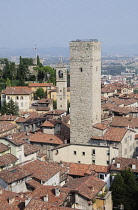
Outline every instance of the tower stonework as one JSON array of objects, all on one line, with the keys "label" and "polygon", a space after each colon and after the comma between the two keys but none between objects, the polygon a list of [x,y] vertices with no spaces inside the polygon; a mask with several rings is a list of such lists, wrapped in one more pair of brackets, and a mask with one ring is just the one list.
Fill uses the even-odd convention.
[{"label": "tower stonework", "polygon": [[70,128],[71,133],[70,134],[70,140],[71,144],[87,144],[93,134],[92,127],[95,124],[101,122],[101,43],[97,40],[78,40],[70,42],[70,89],[71,93],[70,106],[71,119]]},{"label": "tower stonework", "polygon": [[56,66],[56,78],[57,94],[57,109],[62,110],[68,111],[67,110],[67,68],[62,62],[60,63]]}]

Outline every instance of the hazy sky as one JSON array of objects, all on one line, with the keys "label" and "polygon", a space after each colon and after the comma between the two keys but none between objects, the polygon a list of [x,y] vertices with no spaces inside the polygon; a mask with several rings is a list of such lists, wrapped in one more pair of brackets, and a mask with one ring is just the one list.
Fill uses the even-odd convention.
[{"label": "hazy sky", "polygon": [[33,48],[36,43],[38,47],[68,47],[70,40],[81,39],[90,39],[95,38],[101,41],[105,47],[105,45],[109,46],[123,44],[123,45],[130,44],[138,44],[138,0],[0,0],[0,48],[6,47],[11,48]]}]

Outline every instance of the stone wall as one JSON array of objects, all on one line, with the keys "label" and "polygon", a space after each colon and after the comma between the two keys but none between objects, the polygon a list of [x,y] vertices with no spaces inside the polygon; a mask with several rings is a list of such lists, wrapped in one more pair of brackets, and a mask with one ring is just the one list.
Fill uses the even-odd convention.
[{"label": "stone wall", "polygon": [[96,124],[101,122],[101,48],[100,44],[97,40],[93,41],[72,41],[70,44],[70,87],[71,99],[70,103],[71,107],[70,109],[71,117],[71,143],[77,143],[86,144],[89,140],[93,134],[92,129],[92,125]]}]

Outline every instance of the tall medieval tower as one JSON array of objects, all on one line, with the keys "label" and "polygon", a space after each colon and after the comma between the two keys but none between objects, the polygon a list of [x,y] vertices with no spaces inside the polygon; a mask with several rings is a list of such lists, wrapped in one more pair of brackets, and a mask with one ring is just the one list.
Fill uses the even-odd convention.
[{"label": "tall medieval tower", "polygon": [[68,111],[67,110],[67,68],[61,61],[56,67],[56,78],[57,94],[57,109],[62,110]]},{"label": "tall medieval tower", "polygon": [[92,127],[95,124],[101,122],[101,43],[97,40],[93,39],[91,40],[78,40],[70,42],[70,77],[71,97],[71,101],[70,99],[71,104],[70,108],[71,118],[71,123],[70,128],[71,133],[70,140],[71,144],[87,144],[93,134]]}]

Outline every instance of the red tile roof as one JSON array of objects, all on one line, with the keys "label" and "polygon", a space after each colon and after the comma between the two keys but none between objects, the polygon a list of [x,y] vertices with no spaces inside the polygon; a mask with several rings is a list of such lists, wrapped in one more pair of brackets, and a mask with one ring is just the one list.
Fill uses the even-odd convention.
[{"label": "red tile roof", "polygon": [[44,162],[37,160],[33,161],[29,161],[24,164],[21,164],[20,167],[26,171],[30,172],[32,175],[32,177],[34,177],[45,182],[46,181],[56,174],[62,170],[62,167],[56,164],[49,162],[46,161]]},{"label": "red tile roof", "polygon": [[29,95],[33,93],[33,91],[28,87],[23,86],[25,87],[18,87],[20,86],[16,87],[6,87],[6,89],[0,93],[3,93],[1,94],[12,95]]},{"label": "red tile roof", "polygon": [[27,156],[34,153],[38,152],[40,149],[37,147],[28,143],[25,143],[24,146],[24,155]]},{"label": "red tile roof", "polygon": [[41,132],[37,132],[36,134],[32,134],[30,137],[30,142],[44,143],[49,144],[58,144],[56,145],[60,144],[63,144],[63,140],[62,142],[63,137],[59,135],[45,134],[44,134]]},{"label": "red tile roof", "polygon": [[63,186],[69,188],[73,190],[77,190],[79,194],[91,200],[91,199],[95,198],[95,197],[101,190],[101,189],[107,184],[96,177],[92,176],[85,176],[87,177],[78,178],[71,180]]},{"label": "red tile roof", "polygon": [[43,119],[45,119],[44,116],[44,114],[43,113],[32,112],[28,113],[25,113],[15,121],[18,123],[24,123],[25,122],[29,123]]},{"label": "red tile roof", "polygon": [[2,156],[0,156],[0,167],[8,165],[16,162],[18,159],[17,157],[9,153],[10,154],[6,154]]},{"label": "red tile roof", "polygon": [[119,127],[124,127],[137,128],[138,126],[138,118],[128,117],[122,117],[114,116],[116,117],[112,118],[112,124],[110,125],[114,126]]},{"label": "red tile roof", "polygon": [[55,121],[46,121],[40,126],[43,127],[53,127],[54,129],[55,125],[56,124],[58,123]]},{"label": "red tile roof", "polygon": [[29,87],[49,87],[53,86],[53,83],[29,83]]},{"label": "red tile roof", "polygon": [[113,141],[120,142],[123,138],[128,130],[129,129],[124,128],[114,127],[109,127],[103,136],[93,136],[92,139],[98,139],[96,140],[100,139],[98,140],[102,139],[101,140]]},{"label": "red tile roof", "polygon": [[11,148],[6,145],[2,143],[0,143],[0,153],[2,153],[10,149]]},{"label": "red tile roof", "polygon": [[[126,168],[130,168],[133,172],[138,173],[138,159],[125,158],[117,157],[116,159],[115,157],[115,161],[114,164],[111,165],[110,170],[118,171],[122,171],[126,169]],[[117,163],[120,163],[120,167],[117,168]],[[132,169],[132,165],[135,165],[135,169]]]},{"label": "red tile roof", "polygon": [[[25,208],[25,210],[31,210],[35,209],[42,210],[71,210],[72,208],[67,207],[63,207],[55,206],[54,204],[47,202],[45,202],[41,200],[36,199],[32,199]],[[74,208],[72,209],[76,210],[78,209]]]},{"label": "red tile roof", "polygon": [[6,121],[1,121],[0,124],[0,134],[4,133],[13,129],[17,127],[17,126],[13,124]]},{"label": "red tile roof", "polygon": [[108,126],[104,124],[100,123],[95,124],[93,127],[99,129],[100,130],[104,130],[108,128]]},{"label": "red tile roof", "polygon": [[60,187],[58,185],[59,190],[60,188],[60,192],[59,196],[56,196],[55,190],[56,186],[40,186],[40,187],[35,189],[32,193],[32,197],[36,199],[39,199],[47,195],[48,195],[48,202],[52,203],[58,206],[64,205],[63,204],[65,201],[71,190],[66,188]]},{"label": "red tile roof", "polygon": [[0,171],[0,178],[4,180],[5,182],[9,184],[24,178],[30,176],[31,174],[31,172],[29,172],[26,170],[22,168],[17,167],[19,166],[15,166],[7,170]]},{"label": "red tile roof", "polygon": [[5,115],[7,114],[0,116],[0,121],[14,121],[19,117],[16,115]]},{"label": "red tile roof", "polygon": [[[25,143],[24,139],[28,138],[28,137],[25,132],[18,132],[20,133],[16,133],[9,135],[5,135],[5,137],[4,137],[6,140],[18,146],[23,145],[21,144],[25,144]],[[0,138],[4,138],[3,137],[0,137]]]}]

